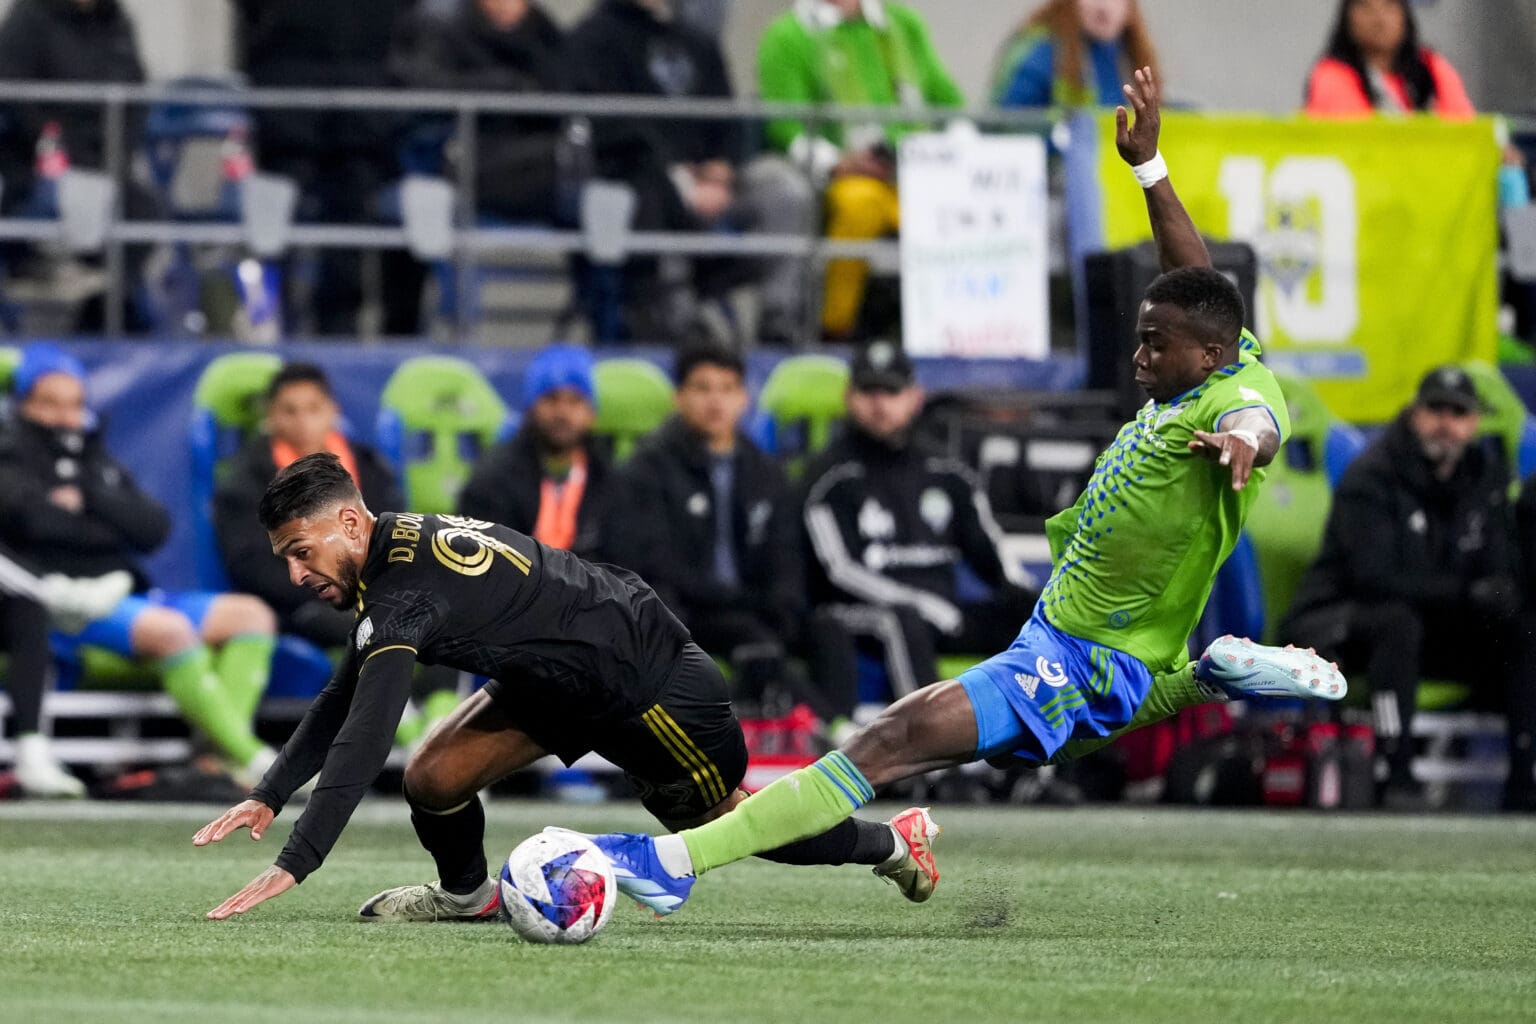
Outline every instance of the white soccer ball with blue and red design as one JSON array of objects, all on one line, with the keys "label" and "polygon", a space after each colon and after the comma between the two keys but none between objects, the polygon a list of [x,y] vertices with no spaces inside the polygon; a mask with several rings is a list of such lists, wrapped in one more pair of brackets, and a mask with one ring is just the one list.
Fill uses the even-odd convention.
[{"label": "white soccer ball with blue and red design", "polygon": [[596,845],[582,835],[570,832],[542,832],[523,841],[511,853],[500,871],[499,882],[503,918],[524,940],[546,944],[576,944],[590,940],[609,920],[619,894],[612,864]]}]

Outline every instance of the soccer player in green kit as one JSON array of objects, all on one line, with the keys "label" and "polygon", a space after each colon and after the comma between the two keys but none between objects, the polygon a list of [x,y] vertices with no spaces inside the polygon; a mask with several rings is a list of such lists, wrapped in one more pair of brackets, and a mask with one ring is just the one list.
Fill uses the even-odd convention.
[{"label": "soccer player in green kit", "polygon": [[[686,900],[697,875],[763,850],[821,832],[872,800],[875,788],[929,771],[1009,755],[1037,764],[1076,758],[1120,734],[1194,704],[1263,694],[1340,699],[1347,688],[1338,670],[1309,651],[1259,646],[1246,639],[1223,637],[1192,663],[1186,646],[1207,601],[1216,574],[1239,535],[1258,486],[1290,428],[1284,401],[1273,375],[1258,362],[1259,344],[1243,327],[1243,304],[1237,289],[1212,267],[1208,252],[1171,184],[1157,146],[1160,124],[1158,89],[1149,67],[1123,90],[1136,115],[1117,109],[1117,148],[1145,189],[1148,212],[1165,273],[1148,287],[1137,321],[1136,379],[1151,399],[1101,456],[1078,503],[1047,522],[1054,568],[1030,620],[1009,649],[952,679],[920,690],[893,704],[836,752],[771,784],[713,822],[667,837],[615,832],[594,838],[614,863],[621,890],[660,913],[670,913]],[[914,808],[891,822],[912,852],[910,871],[893,879],[913,900],[927,899],[938,877],[930,845],[940,830],[924,809]]]}]

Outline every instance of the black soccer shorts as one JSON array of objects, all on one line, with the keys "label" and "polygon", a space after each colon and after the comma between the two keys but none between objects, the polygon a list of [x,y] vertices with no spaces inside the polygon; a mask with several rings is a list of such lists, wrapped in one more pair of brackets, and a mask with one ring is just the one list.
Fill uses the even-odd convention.
[{"label": "black soccer shorts", "polygon": [[503,709],[510,721],[568,765],[591,750],[622,769],[648,811],[665,824],[678,824],[696,820],[737,790],[746,772],[747,754],[744,736],[730,704],[728,686],[717,664],[697,645],[689,641],[666,668],[667,676],[652,701],[638,711],[607,714],[573,706],[557,693],[545,692],[543,700],[531,699],[527,689],[508,687],[493,679],[484,689]]},{"label": "black soccer shorts", "polygon": [[717,664],[697,645],[690,642],[681,650],[674,669],[652,704],[639,714],[604,729],[594,739],[592,749],[624,771],[648,811],[665,824],[694,821],[732,794],[739,787],[748,765],[745,738],[730,703],[728,686]]}]

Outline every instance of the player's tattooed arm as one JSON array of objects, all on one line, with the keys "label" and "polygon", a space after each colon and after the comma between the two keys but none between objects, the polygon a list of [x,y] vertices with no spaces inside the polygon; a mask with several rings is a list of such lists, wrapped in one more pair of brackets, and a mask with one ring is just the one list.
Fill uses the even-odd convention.
[{"label": "player's tattooed arm", "polygon": [[1188,447],[1198,456],[1230,468],[1233,490],[1241,490],[1247,485],[1253,469],[1269,465],[1279,450],[1281,439],[1273,418],[1267,410],[1260,408],[1249,408],[1235,411],[1224,416],[1218,424],[1218,432],[1195,431]]},{"label": "player's tattooed arm", "polygon": [[[1203,240],[1166,174],[1162,179],[1144,190],[1150,222],[1164,272],[1190,266],[1209,267],[1213,264]],[[1133,81],[1122,88],[1131,109],[1135,112],[1134,124],[1125,105],[1116,109],[1117,148],[1123,159],[1134,168],[1149,163],[1157,157],[1160,132],[1160,88],[1151,67],[1144,67],[1134,72]]]}]

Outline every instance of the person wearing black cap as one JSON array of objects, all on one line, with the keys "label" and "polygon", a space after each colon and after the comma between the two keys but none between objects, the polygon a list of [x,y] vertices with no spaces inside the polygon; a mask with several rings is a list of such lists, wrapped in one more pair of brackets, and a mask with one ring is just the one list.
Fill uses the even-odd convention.
[{"label": "person wearing black cap", "polygon": [[354,476],[366,500],[375,507],[398,507],[404,502],[392,469],[376,451],[343,435],[339,410],[326,374],[314,364],[294,362],[280,369],[267,388],[264,431],[249,439],[217,481],[214,500],[214,524],[220,554],[233,587],[260,598],[277,613],[282,631],[302,636],[328,649],[345,643],[353,618],[350,612],[340,612],[290,584],[283,562],[275,556],[255,514],[266,487],[281,469],[307,454],[328,449],[339,456]]},{"label": "person wearing black cap", "polygon": [[553,344],[540,351],[530,363],[523,379],[524,422],[514,436],[491,449],[479,460],[458,501],[460,515],[499,523],[534,537],[542,543],[589,558],[596,557],[603,540],[603,529],[614,488],[610,464],[589,438],[596,414],[593,358],[589,350],[575,345]]},{"label": "person wearing black cap", "polygon": [[1409,810],[1423,804],[1422,787],[1412,774],[1412,727],[1418,681],[1425,675],[1471,683],[1480,701],[1502,705],[1510,720],[1511,775],[1505,803],[1532,807],[1532,735],[1536,709],[1533,641],[1516,569],[1518,557],[1509,502],[1509,472],[1504,460],[1478,442],[1481,408],[1473,382],[1462,369],[1450,365],[1433,370],[1422,380],[1414,400],[1346,471],[1335,492],[1319,558],[1303,579],[1281,632],[1284,638],[1338,658],[1345,671],[1363,671],[1369,679],[1376,730],[1388,774],[1380,795],[1383,805]]},{"label": "person wearing black cap", "polygon": [[[983,651],[1006,647],[1037,597],[1019,587],[997,550],[1000,533],[974,475],[962,464],[929,451],[915,440],[913,428],[925,398],[909,359],[899,346],[881,339],[859,350],[853,359],[847,396],[848,429],[813,461],[805,474],[803,515],[811,552],[810,587],[817,618],[836,618],[848,633],[879,643],[895,698],[938,680],[935,658],[937,651]],[[963,607],[957,593],[957,570],[963,562],[997,591],[994,601]],[[853,695],[843,713],[851,712]]]}]

